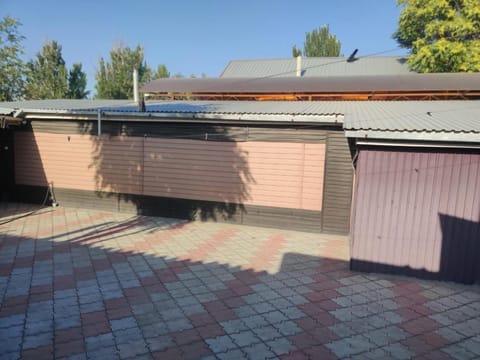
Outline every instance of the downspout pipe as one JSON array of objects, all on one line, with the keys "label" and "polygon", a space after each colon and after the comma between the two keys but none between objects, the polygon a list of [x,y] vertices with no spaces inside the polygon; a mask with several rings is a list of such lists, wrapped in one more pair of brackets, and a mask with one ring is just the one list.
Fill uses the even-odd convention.
[{"label": "downspout pipe", "polygon": [[101,110],[98,110],[97,113],[97,135],[100,136],[101,136],[102,133],[101,128],[101,120],[102,114]]}]

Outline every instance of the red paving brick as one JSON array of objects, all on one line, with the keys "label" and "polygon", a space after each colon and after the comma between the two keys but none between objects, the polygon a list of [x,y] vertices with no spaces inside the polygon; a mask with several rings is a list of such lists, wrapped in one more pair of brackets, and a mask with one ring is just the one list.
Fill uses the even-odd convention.
[{"label": "red paving brick", "polygon": [[413,335],[418,335],[426,332],[430,332],[438,329],[441,325],[435,321],[427,317],[422,317],[412,320],[411,320],[401,324],[401,327],[408,332]]},{"label": "red paving brick", "polygon": [[58,343],[63,343],[82,339],[83,337],[82,332],[82,328],[80,327],[76,327],[72,328],[56,330],[55,333],[55,342]]},{"label": "red paving brick", "polygon": [[22,359],[25,360],[48,360],[52,359],[53,355],[53,347],[51,346],[41,346],[43,347],[38,347],[33,349],[23,350],[22,353]]},{"label": "red paving brick", "polygon": [[[12,237],[0,239],[0,247],[30,246],[35,237],[44,234],[55,241],[38,238],[34,254],[12,258],[10,263],[0,265],[0,276],[10,277],[13,270],[20,274],[38,261],[51,259],[57,255],[61,257],[80,256],[90,265],[81,268],[75,267],[72,275],[53,276],[53,285],[31,286],[26,296],[9,296],[20,293],[9,284],[0,306],[0,321],[18,322],[24,326],[27,311],[48,311],[48,302],[62,302],[53,295],[65,296],[77,289],[77,297],[67,300],[68,306],[54,311],[78,315],[77,301],[81,303],[81,327],[72,322],[67,329],[54,329],[54,345],[17,353],[24,358],[58,358],[85,354],[84,338],[111,334],[114,320],[119,320],[116,326],[136,329],[149,334],[156,329],[152,322],[173,339],[174,345],[151,356],[161,359],[194,359],[215,354],[206,343],[227,334],[227,330],[242,325],[234,320],[242,319],[251,326],[253,322],[272,321],[270,325],[291,333],[282,337],[293,346],[292,352],[282,355],[282,359],[332,359],[336,357],[326,345],[336,343],[331,349],[349,346],[339,330],[355,326],[341,320],[348,312],[351,301],[372,295],[372,307],[379,313],[361,314],[366,326],[388,318],[411,335],[395,344],[410,350],[417,359],[436,359],[449,358],[444,351],[454,341],[443,337],[436,331],[442,326],[430,317],[440,312],[433,304],[432,294],[445,301],[442,306],[451,304],[453,312],[447,315],[453,322],[462,305],[448,299],[452,285],[435,282],[418,282],[414,279],[376,275],[371,278],[348,271],[348,262],[336,259],[346,250],[348,239],[340,239],[332,235],[326,236],[208,223],[204,224],[169,221],[160,229],[155,218],[111,214],[107,212],[63,208],[41,214],[38,218],[24,218],[8,223],[5,233],[14,233]],[[118,268],[132,269],[140,282],[139,286],[118,289],[121,298],[103,300],[104,311],[89,312],[89,304],[84,304],[86,295],[76,288],[80,280],[92,280],[101,285],[101,277],[109,276],[108,284],[118,283],[119,275],[110,272]],[[298,245],[298,263],[277,264]],[[243,253],[239,257],[216,249],[237,244]],[[472,298],[478,289],[459,286],[455,292],[469,291],[470,302],[480,301],[480,296]],[[185,245],[185,237],[197,237],[194,248]],[[98,248],[107,258],[97,259],[94,255]],[[203,292],[195,300],[191,294],[199,289]],[[424,290],[437,287],[440,291],[427,294]],[[368,301],[358,309],[370,309]],[[164,268],[160,271],[154,264],[158,261]],[[400,307],[390,311],[392,301]],[[353,290],[355,298],[344,293]],[[282,312],[295,319],[286,320]],[[229,259],[235,262],[235,268],[230,267]],[[256,310],[268,312],[255,316]],[[136,268],[135,261],[140,261],[142,267]],[[239,265],[238,259],[250,259]],[[480,335],[479,330],[472,330],[475,336]],[[0,205],[0,218],[5,210]],[[208,289],[211,281],[215,290]],[[200,313],[187,315],[192,310]],[[0,348],[0,359],[5,355]],[[376,280],[382,280],[380,289]],[[80,232],[82,226],[89,229]],[[471,346],[465,341],[462,346]],[[167,322],[162,325],[161,317]]]}]

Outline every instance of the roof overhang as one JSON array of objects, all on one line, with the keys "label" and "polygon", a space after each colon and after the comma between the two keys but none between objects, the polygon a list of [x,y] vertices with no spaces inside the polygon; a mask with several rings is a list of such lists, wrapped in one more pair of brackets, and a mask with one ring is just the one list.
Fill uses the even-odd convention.
[{"label": "roof overhang", "polygon": [[345,133],[348,138],[355,138],[357,143],[378,142],[379,140],[386,141],[396,140],[403,141],[416,141],[439,142],[463,142],[480,144],[480,134],[473,132],[416,132],[394,131],[384,131],[362,130],[345,130]]},{"label": "roof overhang", "polygon": [[28,120],[38,120],[42,119],[57,120],[86,121],[98,121],[100,115],[100,120],[109,121],[153,122],[197,122],[213,124],[245,124],[287,125],[297,124],[308,125],[336,125],[341,126],[343,122],[344,116],[340,114],[267,114],[245,113],[224,114],[210,113],[182,112],[178,113],[168,112],[133,112],[111,111],[62,111],[40,110],[33,110],[31,111],[24,111],[23,119]]},{"label": "roof overhang", "polygon": [[329,76],[304,78],[300,77],[271,77],[249,78],[201,78],[189,79],[167,78],[155,80],[145,85],[139,90],[147,96],[173,99],[190,98],[200,99],[241,100],[375,100],[398,99],[429,99],[480,98],[480,73],[436,73],[429,74],[382,75],[378,76]]}]

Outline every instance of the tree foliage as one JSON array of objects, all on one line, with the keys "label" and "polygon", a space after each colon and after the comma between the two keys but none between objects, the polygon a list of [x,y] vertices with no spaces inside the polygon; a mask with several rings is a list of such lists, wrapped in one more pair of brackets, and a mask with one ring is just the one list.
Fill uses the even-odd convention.
[{"label": "tree foliage", "polygon": [[27,63],[25,97],[28,99],[57,99],[66,98],[79,99],[86,98],[88,94],[86,90],[86,75],[82,70],[82,65],[78,63],[74,64],[69,72],[66,66],[62,54],[62,46],[57,42],[53,40],[46,43],[42,48],[41,52],[37,53],[36,58]]},{"label": "tree foliage", "polygon": [[62,47],[57,42],[52,40],[44,45],[41,52],[37,53],[36,58],[27,63],[27,72],[26,95],[27,99],[55,99],[66,98],[68,93],[68,71],[61,53]]},{"label": "tree foliage", "polygon": [[307,31],[305,41],[303,47],[303,51],[295,45],[292,48],[292,55],[295,57],[302,55],[306,57],[336,57],[340,55],[341,48],[341,44],[334,34],[330,34],[329,26],[324,26],[314,29],[311,33]]},{"label": "tree foliage", "polygon": [[162,64],[160,65],[158,65],[157,70],[153,76],[152,81],[153,79],[166,78],[170,78],[170,73],[167,68],[166,65]]},{"label": "tree foliage", "polygon": [[68,98],[75,99],[83,99],[87,97],[89,93],[86,89],[87,81],[85,72],[82,71],[82,65],[79,63],[74,63],[72,68],[69,72],[68,79]]},{"label": "tree foliage", "polygon": [[11,101],[19,99],[23,96],[24,88],[25,65],[20,57],[24,52],[21,42],[25,39],[20,33],[18,29],[21,23],[16,19],[6,16],[0,22],[0,101]]},{"label": "tree foliage", "polygon": [[393,36],[402,47],[410,49],[411,53],[408,62],[412,69],[419,72],[480,72],[480,0],[397,0],[398,4],[403,7],[398,24],[398,29]]},{"label": "tree foliage", "polygon": [[128,47],[122,46],[113,48],[110,53],[110,61],[105,61],[102,57],[99,61],[99,65],[96,74],[96,78],[97,82],[96,87],[96,97],[107,99],[133,99],[133,69],[136,67],[138,71],[139,84],[142,85],[152,79],[154,75],[152,69],[148,67],[144,59],[143,48],[138,45],[133,50]]}]

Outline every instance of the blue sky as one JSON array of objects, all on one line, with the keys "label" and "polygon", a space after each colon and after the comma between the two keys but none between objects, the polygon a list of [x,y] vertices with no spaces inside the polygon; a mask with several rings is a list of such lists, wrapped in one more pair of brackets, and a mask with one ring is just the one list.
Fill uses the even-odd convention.
[{"label": "blue sky", "polygon": [[[269,58],[290,57],[292,45],[302,46],[306,32],[326,24],[342,43],[342,53],[347,56],[357,47],[359,56],[395,49],[397,45],[390,35],[395,31],[400,11],[395,0],[305,0],[288,1],[284,0],[244,0],[240,1],[200,0],[169,1],[155,0],[0,0],[0,14],[18,18],[23,24],[19,31],[26,37],[24,44],[27,59],[33,58],[47,40],[57,40],[62,46],[63,56],[69,66],[75,62],[81,62],[88,76],[88,88],[93,90],[95,85],[94,77],[99,57],[108,57],[113,44],[123,44],[133,47],[139,44],[143,45],[147,62],[154,69],[159,64],[165,64],[172,74],[181,73],[185,75],[205,73],[208,77],[217,77],[231,59]],[[384,55],[404,54],[405,50],[398,49]]]}]

